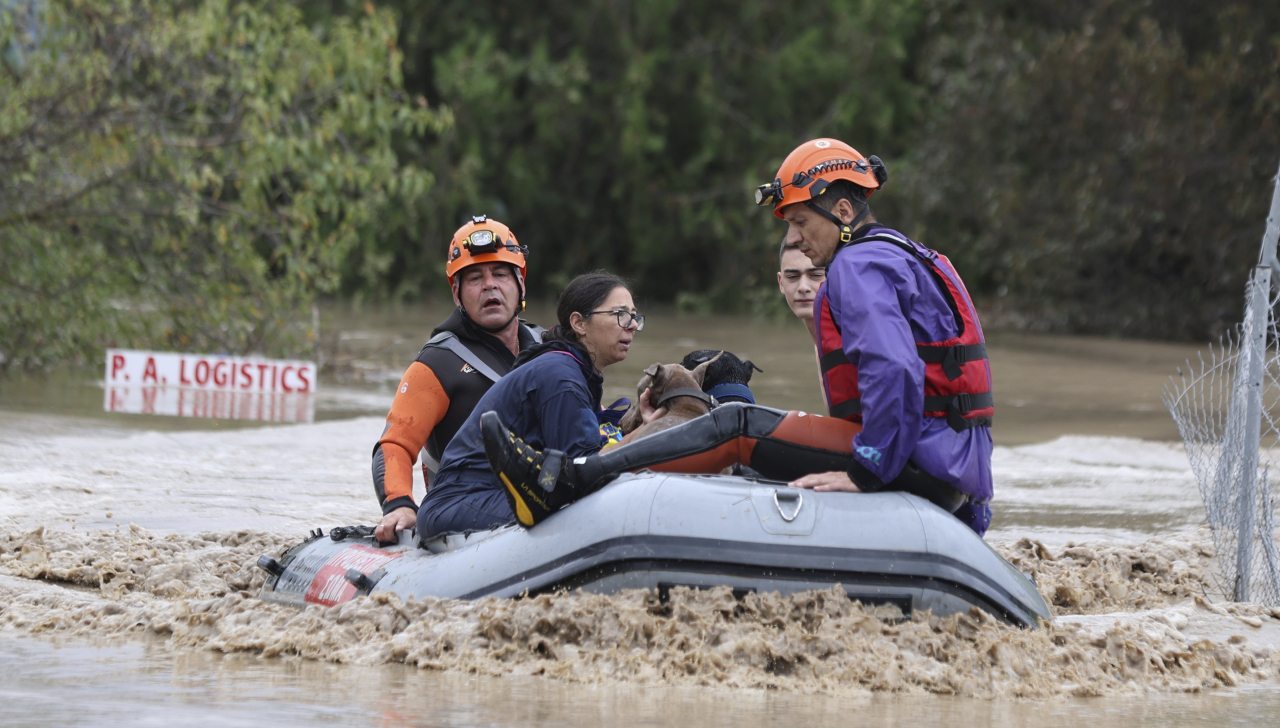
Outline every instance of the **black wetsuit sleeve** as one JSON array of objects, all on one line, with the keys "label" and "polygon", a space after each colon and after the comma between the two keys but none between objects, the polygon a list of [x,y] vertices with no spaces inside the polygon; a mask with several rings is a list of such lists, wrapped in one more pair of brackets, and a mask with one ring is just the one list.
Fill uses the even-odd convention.
[{"label": "black wetsuit sleeve", "polygon": [[930,501],[947,511],[953,513],[966,501],[966,495],[947,483],[925,472],[909,460],[896,479],[887,484],[853,458],[848,470],[848,474],[855,484],[864,492],[877,492],[883,490],[899,491],[915,495]]},{"label": "black wetsuit sleeve", "polygon": [[885,483],[876,475],[860,463],[854,458],[850,458],[850,464],[847,473],[857,487],[864,492],[872,493],[885,489]]}]

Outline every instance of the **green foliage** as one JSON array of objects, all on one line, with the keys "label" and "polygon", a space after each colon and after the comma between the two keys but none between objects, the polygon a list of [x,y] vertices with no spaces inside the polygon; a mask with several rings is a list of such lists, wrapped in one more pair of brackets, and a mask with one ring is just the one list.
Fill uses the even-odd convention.
[{"label": "green foliage", "polygon": [[483,212],[509,223],[531,250],[531,293],[549,299],[575,273],[604,266],[633,280],[641,297],[696,310],[776,311],[776,246],[784,227],[750,198],[796,143],[829,135],[887,159],[891,183],[873,199],[878,217],[952,256],[975,294],[1006,319],[1041,328],[1164,337],[1200,337],[1239,317],[1241,287],[1261,234],[1280,145],[1280,4],[1262,2],[979,0],[839,0],[799,7],[781,0],[525,3],[490,0],[394,0],[380,11],[363,0],[309,0],[236,5],[230,0],[0,0],[0,355],[25,363],[89,355],[107,344],[171,346],[188,350],[285,351],[298,345],[298,308],[318,292],[405,299],[444,291],[444,250],[462,219]]},{"label": "green foliage", "polygon": [[670,301],[680,296],[692,307],[742,308],[751,289],[772,286],[777,243],[783,232],[777,220],[752,204],[753,187],[772,177],[782,159],[797,142],[816,135],[844,136],[873,152],[893,154],[895,143],[916,121],[915,88],[904,75],[912,36],[920,27],[917,2],[898,0],[842,0],[805,6],[761,0],[620,3],[608,0],[552,4],[522,4],[489,0],[438,0],[402,4],[406,86],[451,109],[457,122],[429,144],[405,149],[438,177],[435,191],[382,229],[379,250],[390,263],[384,276],[347,279],[348,287],[404,295],[443,286],[443,251],[453,231],[465,215],[486,212],[510,224],[531,251],[531,292],[553,298],[554,282],[586,269],[604,267],[629,277],[646,297]]},{"label": "green foliage", "polygon": [[291,322],[314,293],[335,289],[343,266],[389,204],[423,197],[433,181],[427,172],[401,163],[392,145],[393,133],[409,138],[443,130],[449,119],[404,95],[393,17],[385,11],[330,22],[320,34],[303,25],[299,11],[281,3],[50,0],[0,4],[0,267],[0,356],[23,365],[93,356],[107,345],[165,345],[189,351],[288,352],[301,345]]},{"label": "green foliage", "polygon": [[998,307],[1028,324],[1051,329],[1169,338],[1205,336],[1239,320],[1244,282],[1256,258],[1280,157],[1280,4],[1229,2],[1207,5],[1179,0],[1150,4],[1099,0],[1067,6],[1051,2],[987,2],[959,4],[946,0],[935,3],[929,44],[919,60],[933,107],[918,134],[910,171],[903,176],[912,231],[951,254],[978,293],[1007,295]]},{"label": "green foliage", "polygon": [[[407,88],[453,110],[458,123],[436,138],[401,147],[439,179],[433,194],[388,216],[375,244],[349,270],[344,289],[395,297],[443,287],[441,252],[462,217],[484,211],[508,222],[532,249],[532,292],[549,298],[572,273],[603,266],[634,279],[639,293],[693,310],[761,310],[773,292],[774,249],[783,227],[750,203],[750,193],[797,143],[816,136],[835,136],[888,160],[892,179],[874,202],[879,217],[954,257],[974,293],[998,308],[998,320],[1051,329],[1165,337],[1202,337],[1238,316],[1241,285],[1254,256],[1280,151],[1280,4],[1234,0],[1207,6],[1190,0],[1053,2],[1049,0],[846,0],[803,7],[771,0],[693,3],[596,0],[548,6],[481,0],[401,1]],[[357,4],[305,4],[317,21],[359,10]]]}]

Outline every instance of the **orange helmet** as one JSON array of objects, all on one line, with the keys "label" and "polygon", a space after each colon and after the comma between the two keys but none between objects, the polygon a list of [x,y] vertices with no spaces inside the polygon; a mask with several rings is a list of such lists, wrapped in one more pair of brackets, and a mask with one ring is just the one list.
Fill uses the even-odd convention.
[{"label": "orange helmet", "polygon": [[509,263],[520,270],[522,300],[524,287],[523,280],[527,274],[527,247],[520,245],[511,230],[505,225],[482,216],[475,216],[454,233],[447,255],[446,273],[451,287],[457,273],[468,266],[482,263],[495,262]]},{"label": "orange helmet", "polygon": [[756,201],[759,206],[773,205],[775,217],[782,218],[782,209],[791,204],[811,201],[824,193],[831,183],[837,180],[846,180],[866,190],[866,197],[887,182],[887,169],[877,156],[865,157],[846,143],[834,139],[822,138],[806,142],[793,150],[782,163],[773,182],[756,188]]}]

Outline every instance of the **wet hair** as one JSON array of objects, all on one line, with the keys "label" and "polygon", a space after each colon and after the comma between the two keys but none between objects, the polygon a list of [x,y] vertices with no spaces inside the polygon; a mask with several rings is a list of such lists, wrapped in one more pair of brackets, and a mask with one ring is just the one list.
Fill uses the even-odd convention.
[{"label": "wet hair", "polygon": [[[826,211],[831,212],[841,199],[849,200],[856,215],[865,207],[869,208],[867,197],[869,190],[846,180],[836,180],[827,187],[825,192],[813,200],[814,204]],[[868,217],[863,219],[865,223],[875,220],[873,213],[868,212]]]},{"label": "wet hair", "polygon": [[753,371],[763,371],[750,360],[741,360],[731,352],[718,350],[697,350],[686,355],[681,363],[684,368],[692,370],[701,364],[720,356],[709,365],[705,373],[702,387],[704,391],[720,384],[734,384],[749,385]]},{"label": "wet hair", "polygon": [[598,310],[611,293],[618,288],[630,289],[622,278],[604,271],[596,271],[577,276],[563,289],[559,297],[557,307],[557,325],[553,326],[543,338],[547,341],[563,341],[575,344],[581,344],[580,338],[570,324],[571,315],[576,312],[585,316],[587,312]]}]

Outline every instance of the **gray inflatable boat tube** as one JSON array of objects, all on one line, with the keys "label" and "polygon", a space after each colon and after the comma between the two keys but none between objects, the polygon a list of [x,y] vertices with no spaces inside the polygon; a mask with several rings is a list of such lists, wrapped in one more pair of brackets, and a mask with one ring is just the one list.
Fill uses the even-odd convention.
[{"label": "gray inflatable boat tube", "polygon": [[368,527],[334,528],[327,537],[317,529],[310,539],[288,550],[280,561],[264,556],[258,563],[270,573],[260,595],[265,600],[299,605],[335,605],[372,592],[394,592],[402,598],[443,597],[451,598],[514,597],[578,588],[602,594],[637,588],[656,590],[662,598],[671,587],[730,587],[740,596],[752,591],[789,593],[838,585],[862,604],[894,604],[907,616],[915,609],[943,615],[979,608],[1010,624],[1031,627],[1051,618],[1049,606],[1029,580],[950,514],[925,500],[902,493],[857,494],[802,491],[777,483],[723,475],[685,475],[644,472],[625,476],[528,530],[513,525],[489,531],[442,536],[420,547],[408,532],[397,545],[379,546]]}]

